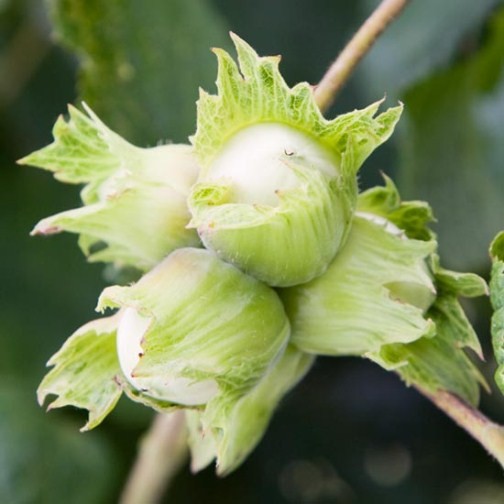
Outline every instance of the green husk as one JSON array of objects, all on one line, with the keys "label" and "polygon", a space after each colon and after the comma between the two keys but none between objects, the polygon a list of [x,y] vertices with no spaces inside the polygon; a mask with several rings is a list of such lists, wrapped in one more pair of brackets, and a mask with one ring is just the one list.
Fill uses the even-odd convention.
[{"label": "green husk", "polygon": [[[227,52],[215,49],[218,61],[217,96],[202,91],[198,103],[198,128],[192,140],[202,170],[188,200],[192,215],[191,226],[195,227],[206,247],[214,250],[218,256],[270,285],[284,287],[306,282],[322,274],[347,237],[357,198],[357,172],[366,158],[391,135],[402,111],[402,104],[377,115],[380,102],[328,121],[322,116],[314,100],[311,86],[303,82],[289,89],[278,70],[278,57],[259,57],[252,48],[236,35],[232,35],[238,55],[239,67]],[[257,176],[264,177],[253,184],[258,187],[257,201],[245,201],[239,197],[241,180]],[[275,150],[264,150],[264,138],[272,128],[283,139]],[[277,197],[273,203],[262,203],[264,192],[273,192]],[[278,187],[271,187],[271,180],[277,173],[286,173],[278,181]],[[257,157],[257,165],[247,168],[250,157]],[[222,173],[221,166],[225,157],[230,168]],[[233,175],[234,169],[248,170],[247,174]],[[230,149],[237,153],[233,160],[228,160]],[[264,170],[264,164],[271,165],[271,170]],[[254,145],[253,137],[261,138]]]},{"label": "green husk", "polygon": [[90,109],[85,106],[88,116],[69,105],[69,120],[59,117],[53,129],[54,142],[22,159],[18,163],[39,167],[53,172],[56,179],[70,184],[86,184],[81,193],[83,207],[63,212],[41,220],[31,233],[44,235],[66,231],[79,234],[79,246],[90,261],[110,262],[119,267],[130,266],[142,270],[149,270],[171,251],[183,246],[198,246],[199,240],[196,233],[186,227],[190,217],[186,200],[189,189],[195,180],[199,169],[189,145],[165,145],[147,149],[141,149],[130,144],[106,127]]}]

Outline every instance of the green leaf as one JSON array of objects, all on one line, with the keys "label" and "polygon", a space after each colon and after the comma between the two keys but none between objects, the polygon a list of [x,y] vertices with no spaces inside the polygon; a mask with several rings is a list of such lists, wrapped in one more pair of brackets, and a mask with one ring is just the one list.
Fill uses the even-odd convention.
[{"label": "green leaf", "polygon": [[114,501],[113,495],[119,482],[120,472],[113,448],[101,432],[94,431],[84,436],[77,431],[73,419],[61,415],[49,418],[35,406],[32,389],[21,379],[10,380],[3,377],[0,387],[0,441],[2,448],[0,452],[0,499],[3,503],[16,504],[43,504],[64,502],[68,504],[84,504]]},{"label": "green leaf", "polygon": [[[495,0],[481,0],[477,2],[470,0],[449,0],[441,2],[437,0],[423,0],[419,2],[410,2],[400,16],[380,37],[361,65],[360,71],[364,76],[365,90],[369,96],[376,96],[385,93],[394,95],[406,87],[426,77],[434,71],[450,62],[471,31],[480,26],[495,4]],[[371,12],[376,6],[375,0],[365,0],[363,12]]]},{"label": "green leaf", "polygon": [[468,298],[477,297],[490,294],[487,284],[484,279],[473,273],[462,273],[449,270],[442,268],[439,263],[439,259],[437,255],[433,255],[431,259],[432,261],[432,268],[436,275],[436,284],[440,292],[450,293]]},{"label": "green leaf", "polygon": [[462,270],[481,270],[486,267],[487,255],[486,245],[502,226],[504,181],[502,166],[504,151],[502,139],[504,108],[504,51],[504,9],[500,8],[489,21],[487,33],[479,50],[461,59],[452,66],[413,86],[403,97],[405,104],[404,135],[400,137],[402,162],[400,167],[398,184],[405,196],[425,198],[430,202],[439,221],[437,228],[441,255],[450,267]]},{"label": "green leaf", "polygon": [[[396,372],[408,385],[418,386],[428,391],[446,390],[454,393],[473,405],[477,405],[479,398],[479,385],[486,383],[472,362],[465,353],[451,343],[449,329],[446,334],[442,328],[440,333],[433,338],[427,339],[423,338],[408,345],[386,345],[376,354],[370,354],[369,358],[387,370]],[[442,319],[436,317],[435,321],[437,327],[442,326]]]},{"label": "green leaf", "polygon": [[195,232],[186,228],[189,216],[186,200],[189,189],[196,179],[199,170],[189,145],[167,145],[146,149],[138,148],[127,142],[104,125],[90,109],[84,105],[89,117],[70,105],[68,122],[60,116],[53,130],[54,142],[17,162],[39,167],[53,172],[58,180],[70,183],[87,183],[80,195],[86,206],[56,214],[39,222],[32,233],[44,235],[67,231],[80,234],[79,245],[90,261],[110,262],[119,267],[129,266],[142,270],[151,268],[170,252],[178,247],[199,245],[199,240]]},{"label": "green leaf", "polygon": [[245,127],[259,123],[280,123],[299,130],[311,136],[324,145],[340,160],[342,174],[353,176],[372,151],[390,137],[402,111],[402,105],[392,108],[375,117],[381,102],[377,102],[364,109],[341,115],[330,121],[324,119],[314,100],[311,86],[304,81],[289,89],[278,69],[280,57],[259,57],[249,45],[233,33],[232,38],[238,54],[239,68],[227,52],[221,49],[214,50],[218,59],[219,68],[217,81],[218,95],[211,95],[202,90],[198,104],[198,128],[192,140],[205,174],[208,167],[231,137]]},{"label": "green leaf", "polygon": [[54,367],[44,378],[37,391],[38,401],[42,405],[49,394],[59,396],[50,403],[48,409],[58,408],[69,405],[89,410],[88,423],[80,430],[85,431],[93,428],[100,424],[115,406],[121,395],[122,391],[117,376],[121,373],[117,357],[116,344],[117,316],[95,320],[85,325],[78,330],[68,339],[60,350],[49,360],[48,365]]},{"label": "green leaf", "polygon": [[504,232],[500,232],[493,241],[490,248],[490,252],[493,262],[490,285],[491,300],[494,311],[491,325],[493,349],[498,366],[495,375],[496,383],[504,394]]},{"label": "green leaf", "polygon": [[18,161],[19,164],[39,167],[53,172],[56,179],[67,183],[78,184],[92,182],[97,185],[104,180],[119,168],[126,159],[130,158],[130,162],[135,163],[138,156],[139,150],[111,131],[93,115],[92,111],[88,110],[89,117],[70,104],[68,110],[69,116],[67,121],[62,115],[57,120],[52,131],[54,142],[46,147],[34,152]]},{"label": "green leaf", "polygon": [[79,95],[87,102],[116,130],[130,140],[145,145],[153,145],[160,139],[185,140],[194,129],[194,105],[200,85],[211,85],[215,66],[209,57],[209,47],[228,43],[223,21],[205,0],[152,0],[148,7],[135,0],[109,0],[105,3],[98,0],[47,0],[58,40],[76,54],[80,62]]},{"label": "green leaf", "polygon": [[405,382],[434,392],[439,389],[448,390],[474,404],[478,402],[480,385],[486,386],[485,380],[465,353],[466,347],[482,357],[481,345],[458,300],[460,296],[471,297],[489,294],[486,282],[475,274],[454,272],[441,267],[436,252],[437,244],[434,235],[426,225],[434,219],[430,208],[424,201],[403,202],[391,179],[385,178],[387,185],[367,190],[359,196],[358,209],[348,241],[323,276],[307,284],[286,290],[283,294],[293,330],[292,342],[305,351],[333,355],[362,355],[376,362],[386,369],[397,372]]}]

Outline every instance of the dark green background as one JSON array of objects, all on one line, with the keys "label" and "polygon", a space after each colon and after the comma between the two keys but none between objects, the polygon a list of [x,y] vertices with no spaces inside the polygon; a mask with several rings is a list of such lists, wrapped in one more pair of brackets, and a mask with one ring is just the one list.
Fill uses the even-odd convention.
[{"label": "dark green background", "polygon": [[[42,217],[78,205],[78,188],[58,184],[48,173],[14,165],[15,160],[51,141],[51,128],[57,116],[81,95],[113,129],[140,145],[154,145],[160,140],[184,141],[195,129],[194,108],[198,84],[213,92],[216,67],[210,46],[230,46],[227,30],[232,29],[263,54],[283,54],[282,69],[290,85],[303,79],[315,84],[346,41],[378,2],[369,0],[212,0],[55,0],[50,1],[0,0],[0,503],[115,503],[134,456],[139,436],[149,424],[151,412],[126,401],[94,432],[79,434],[84,415],[70,409],[46,413],[35,402],[35,390],[44,373],[45,362],[77,327],[93,317],[97,296],[106,283],[102,265],[87,265],[72,235],[49,239],[29,238],[29,230]],[[360,173],[362,188],[380,182],[380,169],[396,178],[404,197],[428,199],[434,207],[444,265],[488,274],[488,241],[504,224],[504,9],[500,2],[488,0],[414,0],[406,12],[379,41],[346,86],[330,114],[362,107],[386,94],[390,105],[400,98],[405,104],[405,114],[393,139],[370,158]],[[502,471],[478,445],[415,392],[373,364],[355,359],[320,359],[309,375],[282,403],[262,443],[237,472],[220,481],[209,469],[194,477],[186,467],[176,479],[165,502],[415,504],[495,504],[504,502]],[[493,369],[488,330],[489,305],[486,299],[467,306],[481,338],[488,361],[482,366],[490,381]],[[504,422],[504,400],[497,391],[483,398],[482,409],[497,420]],[[59,28],[55,37],[47,15],[48,5]]]}]

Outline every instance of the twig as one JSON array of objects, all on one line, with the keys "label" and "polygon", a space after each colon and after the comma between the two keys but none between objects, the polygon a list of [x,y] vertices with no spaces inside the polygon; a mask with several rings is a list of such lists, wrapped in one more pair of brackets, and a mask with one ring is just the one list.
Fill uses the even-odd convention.
[{"label": "twig", "polygon": [[420,387],[416,387],[419,391],[436,405],[440,409],[455,421],[458,425],[464,429],[484,447],[501,465],[504,469],[504,427],[493,422],[485,416],[478,410],[474,408],[455,395],[444,391],[439,391],[435,393],[428,392]]},{"label": "twig", "polygon": [[151,427],[141,442],[140,450],[120,499],[120,504],[154,504],[159,503],[171,480],[185,460],[187,455],[187,444],[186,439],[185,416],[181,410],[171,414],[157,414]]},{"label": "twig", "polygon": [[405,7],[409,0],[383,0],[377,8],[359,29],[330,67],[316,88],[314,92],[315,99],[322,112],[326,111],[333,102],[335,97],[349,77],[355,67],[369,50],[377,38]]}]

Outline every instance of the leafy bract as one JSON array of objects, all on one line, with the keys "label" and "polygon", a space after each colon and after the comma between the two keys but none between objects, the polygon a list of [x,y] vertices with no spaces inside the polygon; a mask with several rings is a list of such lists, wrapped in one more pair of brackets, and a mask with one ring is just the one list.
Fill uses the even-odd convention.
[{"label": "leafy bract", "polygon": [[444,270],[435,265],[433,267],[435,282],[438,289],[437,298],[426,314],[435,324],[435,337],[423,338],[408,344],[395,344],[385,345],[378,351],[367,356],[388,370],[395,370],[407,384],[417,386],[430,392],[445,390],[456,394],[471,404],[476,405],[479,399],[479,386],[487,387],[486,381],[463,349],[469,348],[482,358],[481,347],[477,336],[461,306],[458,297],[472,297],[487,294],[487,288],[485,282],[474,274],[461,274]]},{"label": "leafy bract", "polygon": [[116,351],[117,316],[91,321],[79,329],[68,339],[60,350],[49,360],[48,365],[54,367],[44,378],[37,391],[38,401],[42,405],[48,395],[58,395],[56,399],[49,404],[49,409],[58,408],[69,405],[89,410],[89,420],[81,430],[89,430],[99,425],[115,406],[121,395],[122,390],[117,377],[121,374]]},{"label": "leafy bract", "polygon": [[187,411],[190,436],[189,440],[192,456],[192,470],[196,472],[204,468],[216,458],[218,475],[224,476],[236,469],[255,447],[262,437],[273,414],[283,396],[299,382],[311,367],[315,357],[302,353],[290,344],[281,357],[255,387],[245,395],[236,398],[210,402],[204,411]]},{"label": "leafy bract", "polygon": [[498,367],[495,374],[495,380],[501,391],[504,393],[504,232],[500,232],[493,241],[490,248],[490,252],[493,262],[490,285],[491,300],[494,311],[491,324],[493,348]]},{"label": "leafy bract", "polygon": [[383,222],[374,222],[360,214],[356,214],[347,242],[323,275],[306,284],[289,289],[284,292],[286,307],[292,326],[292,342],[303,351],[327,355],[364,355],[372,351],[377,351],[382,345],[393,342],[411,342],[423,336],[431,336],[435,333],[432,321],[424,318],[425,307],[429,305],[436,292],[424,261],[434,251],[435,243],[407,239],[403,236],[390,233]]},{"label": "leafy bract", "polygon": [[396,187],[391,179],[387,175],[383,175],[385,186],[377,186],[360,193],[358,200],[358,210],[361,212],[370,213],[377,216],[381,216],[403,230],[408,238],[423,240],[429,240],[433,238],[432,231],[428,228],[428,224],[434,220],[432,210],[428,203],[423,201],[402,201]]},{"label": "leafy bract", "polygon": [[196,232],[185,228],[189,218],[186,200],[189,189],[196,179],[198,168],[189,145],[167,145],[144,149],[131,145],[104,125],[90,109],[86,107],[89,117],[70,105],[68,121],[60,116],[53,129],[54,142],[22,159],[18,163],[36,166],[53,172],[59,181],[75,184],[86,184],[81,193],[82,200],[85,206],[57,214],[42,220],[33,230],[33,234],[53,234],[64,230],[80,234],[79,245],[91,261],[111,262],[118,266],[131,266],[143,270],[151,268],[171,251],[182,246],[198,245],[199,241]]},{"label": "leafy bract", "polygon": [[[438,255],[433,252],[428,258],[427,264],[432,276],[437,295],[423,317],[433,321],[436,333],[429,337],[424,336],[413,342],[385,344],[376,352],[369,352],[367,356],[385,368],[397,372],[406,383],[434,392],[441,389],[453,392],[473,404],[477,404],[479,396],[479,385],[486,386],[485,380],[471,360],[465,353],[464,348],[472,349],[481,359],[482,355],[481,345],[459,302],[458,297],[474,297],[489,294],[485,281],[475,274],[454,272],[440,267]],[[434,241],[435,236],[426,225],[434,218],[428,204],[420,201],[402,202],[396,189],[391,180],[386,178],[386,186],[373,188],[363,193],[359,199],[359,209],[380,215],[400,228],[409,237]]]},{"label": "leafy bract", "polygon": [[344,174],[353,176],[370,153],[391,135],[402,111],[402,105],[392,108],[375,117],[381,102],[377,102],[364,109],[341,115],[332,120],[324,119],[313,97],[312,87],[307,83],[300,83],[289,89],[278,69],[280,57],[259,57],[251,47],[236,35],[231,34],[238,54],[239,68],[227,52],[221,49],[213,49],[218,59],[219,69],[217,81],[218,95],[211,95],[202,90],[198,103],[198,128],[192,140],[203,169],[203,174],[228,140],[241,129],[257,123],[281,123],[304,132],[313,137],[337,156]]}]

